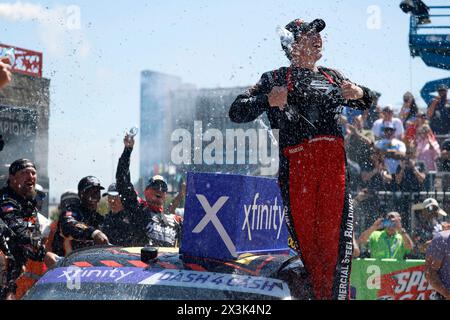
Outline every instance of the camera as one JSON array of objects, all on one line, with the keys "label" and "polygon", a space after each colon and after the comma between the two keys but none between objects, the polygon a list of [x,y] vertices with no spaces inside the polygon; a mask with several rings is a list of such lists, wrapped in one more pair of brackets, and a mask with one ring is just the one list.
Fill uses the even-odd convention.
[{"label": "camera", "polygon": [[385,228],[390,228],[394,227],[394,223],[389,219],[384,219],[382,223],[382,227]]}]

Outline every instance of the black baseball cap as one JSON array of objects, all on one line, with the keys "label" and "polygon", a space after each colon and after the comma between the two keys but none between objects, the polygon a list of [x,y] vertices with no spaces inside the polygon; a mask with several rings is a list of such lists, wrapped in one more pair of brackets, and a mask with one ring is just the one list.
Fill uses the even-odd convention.
[{"label": "black baseball cap", "polygon": [[103,193],[102,197],[109,196],[115,197],[119,196],[119,193],[116,184],[117,183],[113,183],[108,187],[107,192]]},{"label": "black baseball cap", "polygon": [[80,200],[77,192],[75,191],[77,190],[67,190],[61,195],[60,200],[60,207],[64,209],[65,209],[70,206],[75,206],[80,204]]},{"label": "black baseball cap", "polygon": [[285,26],[286,27],[284,28],[293,33],[295,38],[296,38],[302,33],[304,33],[312,31],[319,33],[326,27],[326,24],[324,20],[320,19],[316,19],[311,22],[305,22],[304,20],[300,19],[295,19]]},{"label": "black baseball cap", "polygon": [[9,167],[9,173],[10,175],[14,175],[18,172],[24,169],[28,168],[32,168],[36,169],[36,167],[34,163],[31,160],[27,159],[17,159],[19,160],[15,160]]},{"label": "black baseball cap", "polygon": [[155,176],[148,180],[149,181],[146,188],[151,188],[155,190],[160,190],[158,191],[166,192],[168,191],[168,187],[167,184],[162,176],[158,175]]},{"label": "black baseball cap", "polygon": [[88,176],[81,179],[78,185],[78,190],[79,192],[83,192],[91,188],[100,188],[98,189],[103,190],[106,189],[102,186],[101,185],[100,181],[97,177],[93,176]]},{"label": "black baseball cap", "polygon": [[283,36],[281,39],[281,44],[282,48],[290,61],[291,59],[291,50],[290,46],[292,42],[298,39],[299,35],[312,31],[314,31],[318,33],[322,31],[326,26],[324,20],[320,19],[316,19],[311,22],[306,22],[301,19],[296,19],[285,25],[285,29],[291,33],[292,33],[293,37],[288,37],[287,43]]}]

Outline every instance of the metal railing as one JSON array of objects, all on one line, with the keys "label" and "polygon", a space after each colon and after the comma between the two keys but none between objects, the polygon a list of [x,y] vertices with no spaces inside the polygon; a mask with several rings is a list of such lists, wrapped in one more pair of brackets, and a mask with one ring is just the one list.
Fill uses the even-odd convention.
[{"label": "metal railing", "polygon": [[[439,14],[417,15],[411,15],[410,30],[410,34],[413,35],[417,35],[417,31],[420,29],[450,29],[450,25],[428,25],[420,24],[419,21],[420,19],[427,18],[431,19],[434,18],[450,18],[450,13],[448,14]],[[432,11],[444,9],[450,9],[450,6],[429,6],[430,11]]]},{"label": "metal railing", "polygon": [[15,62],[12,67],[12,71],[14,72],[36,77],[42,77],[43,61],[43,53],[35,51],[17,47],[8,45],[6,44],[0,43],[1,48],[15,48]]},{"label": "metal railing", "polygon": [[[359,211],[355,208],[355,213],[360,224],[358,232],[360,233],[368,228],[374,223],[377,218],[384,216],[389,212],[395,211],[400,213],[403,227],[410,233],[415,229],[415,221],[414,217],[416,211],[424,209],[422,202],[428,198],[433,198],[437,200],[443,210],[450,213],[450,191],[433,191],[405,192],[399,191],[395,192],[387,191],[375,191],[371,199],[371,203],[365,204],[362,202],[361,208],[367,206]],[[448,220],[447,216],[444,220]]]}]

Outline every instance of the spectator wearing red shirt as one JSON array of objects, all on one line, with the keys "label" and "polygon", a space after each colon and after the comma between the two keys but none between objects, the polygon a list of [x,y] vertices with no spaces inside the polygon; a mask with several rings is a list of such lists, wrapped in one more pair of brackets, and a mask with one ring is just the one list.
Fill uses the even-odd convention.
[{"label": "spectator wearing red shirt", "polygon": [[409,146],[414,143],[416,138],[417,128],[418,128],[425,124],[428,124],[427,116],[424,112],[419,112],[417,116],[414,120],[408,121],[406,123],[405,128],[404,141],[407,146]]}]

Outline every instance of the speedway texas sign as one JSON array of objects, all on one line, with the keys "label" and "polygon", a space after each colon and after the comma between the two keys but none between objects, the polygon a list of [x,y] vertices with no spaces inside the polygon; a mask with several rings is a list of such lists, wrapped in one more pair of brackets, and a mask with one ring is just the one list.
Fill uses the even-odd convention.
[{"label": "speedway texas sign", "polygon": [[187,180],[187,191],[182,239],[180,253],[190,256],[205,257],[227,260],[234,260],[242,253],[265,253],[288,252],[288,233],[285,223],[283,206],[279,188],[275,179],[224,174],[200,173],[189,173]]},{"label": "speedway texas sign", "polygon": [[436,299],[436,293],[425,277],[425,262],[421,260],[400,260],[384,259],[380,260],[372,259],[357,259],[353,261],[352,267],[351,282],[355,300],[432,300]]}]

